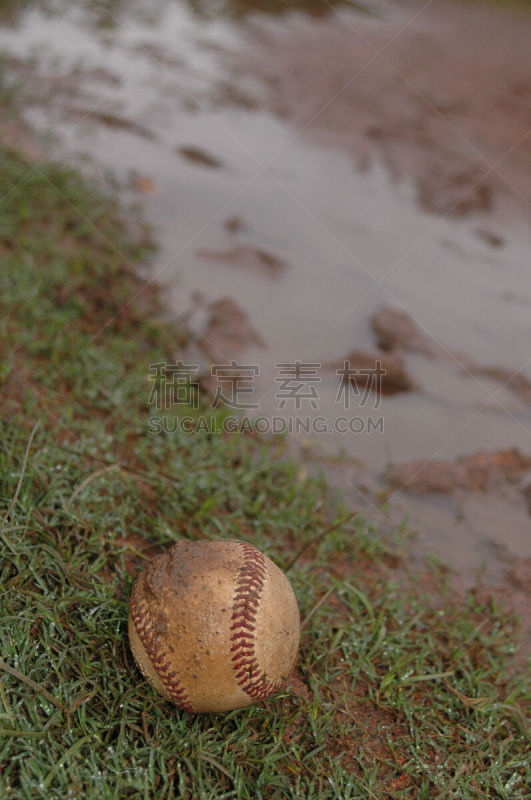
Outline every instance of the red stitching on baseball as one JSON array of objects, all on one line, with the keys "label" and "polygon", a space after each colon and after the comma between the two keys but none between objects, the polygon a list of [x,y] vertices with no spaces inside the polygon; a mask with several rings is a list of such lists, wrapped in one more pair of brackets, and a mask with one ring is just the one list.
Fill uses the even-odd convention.
[{"label": "red stitching on baseball", "polygon": [[191,701],[172,668],[166,654],[161,648],[160,642],[155,635],[149,615],[149,610],[147,604],[141,595],[140,581],[137,581],[132,594],[130,605],[131,616],[138,635],[152,664],[156,670],[163,685],[171,698],[181,710],[185,710],[190,713],[195,713]]},{"label": "red stitching on baseball", "polygon": [[259,676],[260,671],[255,651],[255,629],[260,597],[267,571],[265,557],[252,545],[245,543],[239,543],[243,553],[243,562],[239,573],[231,620],[232,641],[231,652],[232,665],[238,685],[255,700],[266,697],[281,687],[285,681],[280,680],[274,681],[267,679],[265,675]]}]

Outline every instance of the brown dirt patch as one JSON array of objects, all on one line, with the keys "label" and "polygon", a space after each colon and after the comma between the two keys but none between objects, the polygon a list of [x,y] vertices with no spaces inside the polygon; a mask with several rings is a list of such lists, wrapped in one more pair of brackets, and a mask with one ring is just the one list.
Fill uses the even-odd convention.
[{"label": "brown dirt patch", "polygon": [[253,327],[247,315],[239,305],[231,298],[223,297],[208,305],[209,314],[205,328],[199,340],[199,345],[205,354],[214,359],[219,358],[220,354],[229,359],[252,345],[262,348],[266,346],[264,341],[258,332]]},{"label": "brown dirt patch", "polygon": [[179,147],[177,153],[187,160],[196,165],[213,169],[218,169],[223,167],[223,163],[217,158],[211,154],[199,148],[190,146]]},{"label": "brown dirt patch", "polygon": [[371,319],[371,327],[377,338],[378,347],[382,350],[388,352],[396,350],[403,350],[409,352],[421,353],[428,356],[440,355],[441,348],[432,342],[429,337],[422,333],[408,313],[392,307],[383,307],[374,314]]},{"label": "brown dirt patch", "polygon": [[29,162],[34,162],[42,158],[45,152],[44,146],[28,130],[21,122],[14,119],[0,119],[0,140],[6,146],[17,149]]},{"label": "brown dirt patch", "polygon": [[401,355],[397,353],[390,354],[372,353],[358,350],[350,352],[343,361],[327,364],[328,368],[341,372],[343,379],[359,389],[366,389],[376,394],[392,395],[401,392],[408,392],[415,388],[415,383],[408,373],[405,364]]},{"label": "brown dirt patch", "polygon": [[531,467],[531,458],[514,448],[492,452],[479,452],[470,456],[461,457],[452,462],[444,460],[435,461],[421,460],[393,466],[387,476],[387,481],[393,488],[419,494],[434,493],[449,493],[459,489],[469,490],[477,492],[487,492],[518,481]]}]

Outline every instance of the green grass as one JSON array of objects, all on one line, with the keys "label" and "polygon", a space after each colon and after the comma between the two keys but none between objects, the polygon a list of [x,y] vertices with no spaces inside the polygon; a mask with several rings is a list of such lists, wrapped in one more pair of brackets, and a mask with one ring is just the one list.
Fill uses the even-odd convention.
[{"label": "green grass", "polygon": [[[0,147],[0,381],[2,388],[0,455],[0,798],[387,798],[524,798],[528,747],[523,720],[530,692],[513,658],[517,637],[516,620],[477,594],[460,601],[446,586],[443,569],[409,575],[399,539],[389,541],[357,516],[311,544],[344,511],[331,499],[322,480],[302,481],[297,465],[282,459],[282,450],[248,437],[199,434],[149,435],[148,363],[175,359],[187,335],[157,319],[158,291],[136,277],[131,266],[147,252],[145,237],[131,244],[112,200],[68,170],[46,163],[33,169],[17,154]],[[186,716],[156,694],[137,671],[127,644],[128,599],[135,577],[153,555],[183,537],[240,538],[253,542],[286,569],[304,544],[311,543],[289,571],[305,622],[296,674],[286,689],[260,706],[223,715]]]}]

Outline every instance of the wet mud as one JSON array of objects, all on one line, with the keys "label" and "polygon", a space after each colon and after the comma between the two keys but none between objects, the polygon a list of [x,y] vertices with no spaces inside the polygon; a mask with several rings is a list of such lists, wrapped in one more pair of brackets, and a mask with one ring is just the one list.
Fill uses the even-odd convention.
[{"label": "wet mud", "polygon": [[287,263],[282,259],[263,249],[241,244],[225,250],[216,250],[198,249],[197,254],[200,258],[207,259],[213,262],[221,263],[240,268],[274,278],[287,268]]},{"label": "wet mud", "polygon": [[219,159],[207,152],[198,148],[191,146],[185,146],[178,148],[177,152],[186,159],[200,166],[214,169],[218,169],[223,167],[222,163]]},{"label": "wet mud", "polygon": [[334,369],[344,382],[349,382],[357,388],[367,389],[375,394],[391,395],[401,392],[408,392],[415,388],[415,383],[408,373],[403,359],[400,354],[373,353],[362,351],[352,351],[343,360],[327,365],[330,369]]},{"label": "wet mud", "polygon": [[393,467],[388,471],[387,482],[396,489],[420,494],[435,493],[445,494],[461,489],[479,492],[493,492],[502,488],[508,484],[514,484],[531,471],[531,457],[526,456],[516,448],[503,451],[482,452],[469,456],[459,458],[454,461],[434,460],[417,461]]},{"label": "wet mud", "polygon": [[529,29],[528,10],[514,3],[508,10],[491,4],[448,2],[420,5],[411,2],[374,4],[375,15],[351,14],[344,8],[324,21],[293,18],[284,26],[255,26],[246,68],[261,85],[260,99],[274,113],[320,141],[344,149],[363,170],[375,160],[383,160],[395,178],[407,176],[415,181],[418,203],[431,213],[460,217],[503,209],[528,216],[531,191],[528,177],[531,160],[531,103]]},{"label": "wet mud", "polygon": [[207,321],[198,339],[199,348],[214,362],[221,360],[229,362],[235,354],[241,354],[251,346],[266,348],[266,344],[258,332],[253,328],[247,315],[235,301],[230,298],[220,298],[207,306]]}]

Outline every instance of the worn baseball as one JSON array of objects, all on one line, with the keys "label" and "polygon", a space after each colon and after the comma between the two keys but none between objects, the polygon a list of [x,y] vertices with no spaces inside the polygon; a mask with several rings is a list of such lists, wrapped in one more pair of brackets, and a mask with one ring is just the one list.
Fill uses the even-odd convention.
[{"label": "worn baseball", "polygon": [[299,611],[294,593],[286,576],[271,560],[252,545],[244,542],[203,540],[191,542],[180,541],[168,551],[154,559],[135,584],[130,603],[129,635],[132,652],[141,671],[154,688],[180,708],[189,712],[221,712],[247,706],[272,694],[283,686],[296,661],[300,631]]}]

